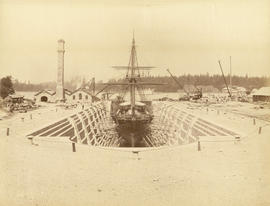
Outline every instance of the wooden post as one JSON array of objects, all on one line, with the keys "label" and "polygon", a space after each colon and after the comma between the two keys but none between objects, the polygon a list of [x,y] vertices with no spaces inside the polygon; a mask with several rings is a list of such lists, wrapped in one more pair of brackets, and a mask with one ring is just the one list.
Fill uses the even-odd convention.
[{"label": "wooden post", "polygon": [[75,144],[76,143],[72,142],[72,151],[75,152],[76,152],[76,149]]},{"label": "wooden post", "polygon": [[7,128],[7,136],[9,136],[9,128]]},{"label": "wooden post", "polygon": [[198,151],[201,151],[200,139],[198,142]]},{"label": "wooden post", "polygon": [[32,119],[32,114],[30,114],[30,119]]},{"label": "wooden post", "polygon": [[35,137],[31,136],[27,138],[30,140],[31,145],[35,144],[33,142],[33,138]]},{"label": "wooden post", "polygon": [[253,125],[256,125],[256,121],[254,117],[253,121]]},{"label": "wooden post", "polygon": [[235,143],[240,142],[240,136],[235,136]]},{"label": "wooden post", "polygon": [[261,134],[262,128],[263,127],[259,127],[258,135],[259,134]]}]

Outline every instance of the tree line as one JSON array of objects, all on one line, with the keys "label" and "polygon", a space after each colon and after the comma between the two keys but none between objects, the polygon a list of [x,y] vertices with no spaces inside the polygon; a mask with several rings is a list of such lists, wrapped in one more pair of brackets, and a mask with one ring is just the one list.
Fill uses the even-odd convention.
[{"label": "tree line", "polygon": [[[174,76],[177,80],[182,86],[182,88],[169,76],[147,76],[141,77],[141,81],[157,83],[164,83],[164,85],[160,85],[146,86],[143,88],[149,88],[153,89],[157,92],[175,92],[179,90],[183,89],[183,85],[207,86],[212,86],[220,90],[225,87],[225,83],[223,77],[220,75],[211,75],[207,74],[193,75],[188,74],[186,75]],[[48,89],[55,90],[56,86],[56,82],[47,82],[43,83],[35,84],[28,82],[19,82],[17,79],[13,80],[11,76],[1,78],[0,89],[0,93],[2,98],[6,97],[8,94],[12,94],[15,91],[39,91],[44,89]],[[249,91],[255,88],[259,88],[265,86],[269,86],[270,82],[270,77],[262,76],[264,77],[255,77],[241,76],[234,75],[232,78],[232,82],[234,86],[240,86],[245,88]],[[73,79],[65,82],[65,88],[71,91],[74,91],[78,85],[79,80]],[[96,92],[102,89],[105,85],[100,80],[96,85]],[[117,91],[124,89],[120,86],[114,86],[106,90]],[[122,82],[127,81],[123,78],[121,79],[112,79],[108,82]],[[224,77],[229,85],[229,76]]]},{"label": "tree line", "polygon": [[[181,88],[170,76],[155,76],[141,77],[141,80],[146,82],[161,83],[165,83],[164,85],[146,86],[146,88],[150,88],[155,90],[157,92],[175,92],[179,90],[183,89],[184,85],[194,85],[198,87],[201,86],[212,86],[220,91],[226,86],[224,79],[222,75],[213,75],[205,74],[197,75],[193,75],[187,74],[189,75],[174,76],[180,84]],[[270,77],[257,77],[239,76],[235,75],[231,77],[232,81],[232,85],[235,86],[243,87],[249,91],[255,88],[259,88],[270,85]],[[229,76],[226,76],[225,79],[227,84],[229,84],[230,80]],[[126,80],[120,79],[118,80],[110,80],[113,82],[122,82]]]}]

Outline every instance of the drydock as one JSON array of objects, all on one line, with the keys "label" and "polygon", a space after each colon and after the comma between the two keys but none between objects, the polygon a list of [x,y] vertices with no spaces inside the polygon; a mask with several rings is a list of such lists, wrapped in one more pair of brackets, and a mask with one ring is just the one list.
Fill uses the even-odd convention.
[{"label": "drydock", "polygon": [[[153,121],[148,128],[141,131],[137,128],[137,132],[132,134],[128,131],[120,131],[122,135],[132,136],[136,139],[136,135],[140,135],[142,140],[142,141],[139,147],[152,147],[173,146],[187,144],[195,142],[204,137],[236,139],[239,140],[240,134],[223,126],[221,126],[202,117],[198,114],[194,114],[193,110],[187,108],[183,105],[170,102],[154,102],[153,105],[155,115]],[[131,145],[129,142],[124,145],[121,141],[124,139],[133,139],[120,136],[118,130],[118,126],[113,121],[109,115],[110,102],[104,102],[102,103],[97,103],[89,108],[55,122],[39,129],[27,135],[28,138],[35,140],[36,137],[58,137],[79,144],[83,144],[91,146],[110,147],[127,147]]]},{"label": "drydock", "polygon": [[[257,119],[235,114],[219,109],[186,103],[174,102],[154,102],[155,115],[151,128],[151,136],[145,136],[145,147],[120,147],[120,140],[114,128],[116,127],[110,117],[108,103],[97,103],[83,110],[79,109],[75,111],[67,110],[51,106],[24,114],[19,114],[1,121],[1,137],[0,141],[1,159],[0,179],[1,183],[0,194],[2,203],[9,205],[41,205],[46,206],[63,205],[67,206],[76,205],[179,205],[179,201],[183,205],[233,205],[238,206],[269,205],[269,171],[269,135],[270,129],[268,123]],[[75,152],[72,146],[74,142],[76,148]]]}]

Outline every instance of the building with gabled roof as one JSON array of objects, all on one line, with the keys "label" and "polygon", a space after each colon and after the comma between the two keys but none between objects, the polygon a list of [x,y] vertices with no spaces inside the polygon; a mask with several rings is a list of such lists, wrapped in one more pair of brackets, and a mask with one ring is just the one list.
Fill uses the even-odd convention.
[{"label": "building with gabled roof", "polygon": [[42,90],[38,92],[34,95],[35,100],[38,102],[54,102],[55,100],[55,96],[56,92],[51,90],[47,90],[46,89]]},{"label": "building with gabled roof", "polygon": [[99,100],[99,98],[95,96],[88,90],[84,88],[80,88],[78,89],[77,89],[71,93],[69,97],[67,98],[67,102],[76,103],[91,103]]},{"label": "building with gabled roof", "polygon": [[[91,103],[95,101],[97,101],[100,99],[95,96],[88,90],[84,88],[79,88],[72,92],[66,89],[64,89],[65,97],[65,102],[72,103]],[[57,101],[56,96],[56,92],[51,90],[41,90],[34,95],[36,101],[39,102],[55,102]]]},{"label": "building with gabled roof", "polygon": [[270,102],[270,87],[263,87],[257,90],[253,93],[252,94],[252,98],[254,102],[259,101],[265,101]]}]

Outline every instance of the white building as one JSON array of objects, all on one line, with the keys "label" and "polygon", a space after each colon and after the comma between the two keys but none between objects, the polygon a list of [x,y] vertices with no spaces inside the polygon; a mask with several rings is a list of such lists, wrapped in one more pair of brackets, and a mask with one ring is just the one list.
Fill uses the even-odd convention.
[{"label": "white building", "polygon": [[38,92],[34,95],[34,99],[38,102],[55,102],[55,91],[49,90],[42,90]]},{"label": "white building", "polygon": [[88,90],[81,88],[78,89],[74,91],[68,96],[66,96],[66,102],[73,103],[91,103],[95,101],[98,101],[99,99],[97,97],[93,96],[91,92]]},{"label": "white building", "polygon": [[[68,103],[91,103],[100,99],[92,95],[90,91],[85,89],[80,88],[72,92],[66,89],[64,89],[65,95],[65,99],[64,101]],[[37,92],[34,96],[36,101],[39,102],[56,102],[57,100],[56,96],[56,92],[51,90],[44,90]]]},{"label": "white building", "polygon": [[[246,96],[246,89],[244,87],[232,86],[233,87],[228,87],[232,96],[237,96],[239,97]],[[227,87],[226,87],[222,89],[222,93],[228,93],[228,91]]]},{"label": "white building", "polygon": [[265,101],[269,102],[270,100],[270,87],[263,87],[259,89],[253,93],[252,94],[252,98],[254,102],[257,101]]}]

